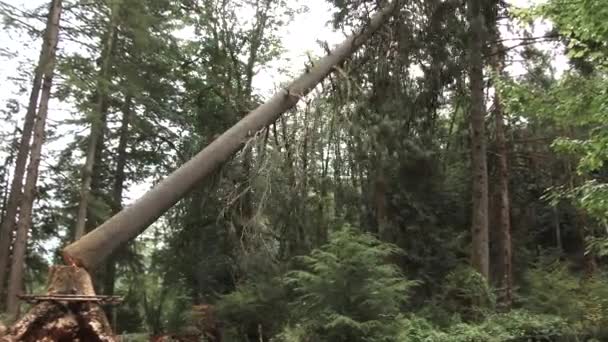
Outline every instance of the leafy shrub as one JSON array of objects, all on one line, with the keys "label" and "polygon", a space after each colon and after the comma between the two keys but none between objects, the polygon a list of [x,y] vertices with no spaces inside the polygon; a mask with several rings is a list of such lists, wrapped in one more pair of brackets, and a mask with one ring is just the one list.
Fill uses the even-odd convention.
[{"label": "leafy shrub", "polygon": [[252,333],[256,335],[261,328],[263,334],[269,336],[277,333],[285,321],[287,314],[287,304],[282,282],[278,278],[267,279],[267,280],[254,283],[248,283],[240,286],[233,292],[222,297],[216,305],[220,319],[225,327],[229,327],[236,331],[233,333],[242,336]]},{"label": "leafy shrub", "polygon": [[415,283],[404,278],[396,267],[387,262],[389,257],[400,251],[397,247],[380,241],[370,235],[360,233],[348,227],[334,233],[327,244],[298,259],[302,265],[301,269],[288,272],[285,277],[285,284],[294,292],[295,298],[289,305],[296,324],[291,327],[296,327],[313,341],[393,341],[398,332],[399,327],[398,320],[401,304],[406,300],[409,288]]},{"label": "leafy shrub", "polygon": [[608,326],[608,284],[604,275],[598,274],[591,278],[581,280],[580,276],[569,271],[567,265],[557,262],[546,264],[537,264],[526,276],[527,290],[523,297],[525,307],[534,312],[550,314],[562,317],[581,335],[592,336],[599,338],[608,338],[608,330],[604,327]]},{"label": "leafy shrub", "polygon": [[445,280],[442,292],[439,296],[441,305],[449,312],[459,314],[464,321],[476,321],[481,319],[495,308],[495,296],[493,291],[484,277],[471,267],[467,265],[458,267],[457,269],[449,273]]},{"label": "leafy shrub", "polygon": [[503,314],[491,314],[483,321],[479,323],[457,323],[443,330],[438,329],[426,320],[415,316],[401,320],[401,330],[398,341],[403,342],[513,342],[536,341],[574,341],[574,336],[566,321],[554,316],[533,314],[526,311],[517,310]]}]

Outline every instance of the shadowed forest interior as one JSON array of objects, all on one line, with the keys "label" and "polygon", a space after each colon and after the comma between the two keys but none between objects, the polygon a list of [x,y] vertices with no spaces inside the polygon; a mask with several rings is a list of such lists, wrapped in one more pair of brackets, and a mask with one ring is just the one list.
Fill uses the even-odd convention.
[{"label": "shadowed forest interior", "polygon": [[[109,323],[116,341],[306,342],[608,341],[608,284],[605,266],[608,244],[608,4],[603,0],[508,1],[504,0],[327,0],[329,30],[345,33],[335,42],[320,36],[302,66],[287,58],[290,23],[324,1],[286,0],[49,0],[39,1],[1,0],[3,93],[0,99],[0,282],[1,334],[28,341],[45,334],[59,340],[103,341],[79,319],[54,330],[41,324],[25,333],[23,317],[53,320],[54,311]],[[69,265],[72,273],[65,279],[55,265]],[[23,299],[44,294],[56,297],[38,302]],[[71,288],[57,288],[64,280]]]}]

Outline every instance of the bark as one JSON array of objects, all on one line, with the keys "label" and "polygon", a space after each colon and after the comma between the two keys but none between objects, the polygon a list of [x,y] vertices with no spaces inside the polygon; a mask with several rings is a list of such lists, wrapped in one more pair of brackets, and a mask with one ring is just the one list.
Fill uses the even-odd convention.
[{"label": "bark", "polygon": [[[494,101],[494,111],[496,140],[497,162],[497,217],[498,235],[497,233],[499,251],[498,255],[499,287],[501,291],[501,295],[499,298],[500,304],[505,308],[510,308],[512,304],[513,281],[512,276],[512,253],[510,205],[509,186],[508,157],[508,151],[505,134],[505,129],[503,109],[500,96],[495,88]],[[504,68],[502,58],[500,54],[502,46],[495,46],[492,61],[492,66],[496,75],[502,74]]]},{"label": "bark", "polygon": [[40,104],[33,131],[34,135],[31,147],[29,162],[27,170],[26,181],[20,205],[18,226],[13,250],[7,295],[7,310],[10,317],[16,317],[19,312],[19,301],[17,297],[22,288],[24,266],[28,233],[32,223],[32,209],[36,194],[36,187],[42,148],[45,138],[45,126],[51,92],[55,62],[62,2],[61,0],[54,0],[51,5],[49,18],[50,22],[47,42],[48,58],[42,67],[44,78],[40,100]]},{"label": "bark", "polygon": [[91,129],[88,144],[85,164],[82,171],[82,180],[80,194],[80,199],[74,233],[74,240],[78,240],[84,235],[87,224],[87,218],[89,215],[89,207],[95,168],[95,163],[100,157],[105,126],[105,119],[107,108],[108,87],[110,82],[111,75],[110,71],[116,35],[116,20],[118,9],[113,6],[109,27],[102,50],[102,60],[98,77],[97,94],[97,100],[95,114],[91,121]]},{"label": "bark", "polygon": [[[124,185],[126,178],[125,170],[127,161],[127,149],[129,134],[129,126],[131,121],[132,111],[132,97],[128,95],[125,101],[121,123],[119,141],[116,154],[117,154],[116,165],[112,193],[112,209],[113,213],[118,213],[122,208],[122,204]],[[104,294],[109,295],[113,295],[114,291],[114,287],[116,270],[116,264],[115,255],[112,255],[108,261],[104,280]]]},{"label": "bark", "polygon": [[596,258],[593,253],[587,253],[586,246],[587,235],[586,231],[587,227],[587,214],[584,210],[580,209],[576,209],[576,216],[575,221],[577,236],[579,241],[577,243],[584,274],[584,280],[591,279],[597,272],[598,267]]},{"label": "bark", "polygon": [[[25,315],[10,328],[7,335],[0,341],[47,341],[51,342],[68,341],[118,341],[113,334],[103,311],[99,305],[93,301],[68,302],[59,300],[45,300],[37,304]],[[53,266],[49,273],[48,295],[81,295],[85,298],[95,295],[94,289],[90,276],[84,269],[67,266]]]},{"label": "bark", "polygon": [[488,215],[488,178],[486,154],[484,87],[482,50],[484,45],[484,26],[480,0],[468,0],[468,7],[470,24],[469,71],[471,98],[470,118],[471,132],[471,154],[472,180],[472,221],[471,225],[472,243],[471,263],[474,268],[487,279],[489,275],[489,246]]},{"label": "bark", "polygon": [[558,251],[558,252],[561,256],[563,252],[563,246],[561,229],[560,214],[559,210],[557,206],[555,206],[551,209],[553,210],[554,223],[556,242],[556,247]]},{"label": "bark", "polygon": [[391,242],[389,238],[388,225],[387,191],[387,186],[385,178],[382,170],[379,170],[374,183],[374,205],[377,229],[379,238],[384,241]]},{"label": "bark", "polygon": [[[264,0],[266,6],[262,7],[259,0],[256,3],[256,16],[257,20],[255,29],[253,31],[248,59],[245,68],[245,83],[241,100],[247,107],[251,104],[252,88],[252,84],[255,71],[254,71],[257,61],[258,51],[261,45],[267,21],[269,8],[271,3],[269,0]],[[244,177],[243,182],[245,189],[240,201],[240,209],[241,221],[238,225],[237,238],[241,240],[247,237],[243,236],[246,227],[251,225],[255,215],[254,210],[253,197],[253,193],[251,185],[252,175],[253,142],[249,142],[244,149],[242,164]]]},{"label": "bark", "polygon": [[371,18],[368,25],[349,37],[328,55],[321,59],[310,69],[266,102],[248,114],[189,161],[158,184],[130,206],[124,209],[103,224],[63,250],[64,259],[69,263],[74,263],[92,270],[120,246],[133,239],[189,192],[196,185],[232,156],[253,133],[271,124],[283,113],[297,104],[301,97],[307,94],[337,66],[345,60],[371,36],[389,18],[399,1],[393,1]]},{"label": "bark", "polygon": [[20,130],[16,129],[11,140],[11,146],[9,154],[5,159],[3,167],[1,181],[3,190],[2,195],[2,206],[0,216],[0,227],[5,217],[7,208],[8,200],[10,189],[10,170],[12,165],[15,158],[16,151],[11,147],[16,145],[17,136]]},{"label": "bark", "polygon": [[52,11],[55,7],[55,1],[52,1],[50,7],[47,23],[38,63],[34,73],[34,77],[33,82],[18,149],[10,192],[8,198],[5,215],[3,217],[2,224],[0,228],[0,295],[4,295],[4,286],[8,270],[10,249],[13,238],[12,237],[14,231],[19,205],[21,201],[26,165],[28,159],[32,134],[34,125],[45,65],[47,66],[53,44],[50,43],[51,38],[57,35],[59,14]]}]

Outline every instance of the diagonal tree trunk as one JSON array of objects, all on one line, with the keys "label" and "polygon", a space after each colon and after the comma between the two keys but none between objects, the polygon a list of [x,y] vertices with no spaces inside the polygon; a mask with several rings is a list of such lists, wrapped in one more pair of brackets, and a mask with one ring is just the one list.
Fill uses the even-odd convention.
[{"label": "diagonal tree trunk", "polygon": [[171,174],[129,207],[124,209],[100,226],[65,248],[63,252],[65,261],[92,270],[101,263],[120,246],[135,238],[152,223],[184,196],[197,184],[204,179],[242,147],[243,143],[257,131],[271,124],[283,113],[297,104],[301,97],[307,94],[337,66],[344,61],[355,51],[376,31],[385,23],[397,6],[398,1],[393,1],[373,16],[367,25],[349,37],[328,55],[317,61],[314,66],[266,102],[248,114],[184,165]]},{"label": "diagonal tree trunk", "polygon": [[470,118],[471,132],[472,201],[472,219],[471,228],[472,240],[471,263],[476,270],[487,279],[489,275],[489,242],[488,219],[488,178],[486,154],[485,117],[484,91],[482,50],[484,45],[484,18],[481,12],[481,0],[468,0],[468,12],[470,24],[469,47],[469,71],[471,98]]},{"label": "diagonal tree trunk", "polygon": [[32,142],[24,192],[20,206],[19,219],[12,260],[7,295],[7,310],[10,316],[16,318],[19,312],[19,301],[17,297],[22,288],[23,282],[23,273],[28,233],[32,223],[32,209],[36,194],[36,189],[42,146],[45,140],[45,126],[53,79],[58,38],[62,0],[53,0],[49,16],[51,23],[48,34],[48,58],[43,67],[44,78],[38,113],[34,127],[34,137]]},{"label": "diagonal tree trunk", "polygon": [[5,211],[0,228],[0,297],[4,299],[4,286],[8,272],[10,250],[13,239],[13,234],[19,207],[21,201],[26,164],[28,159],[33,128],[34,125],[45,65],[47,65],[53,46],[50,42],[51,37],[58,35],[54,31],[58,29],[59,14],[53,12],[56,3],[52,1],[51,4],[41,50],[38,63],[34,72],[34,77],[31,91],[22,131],[22,135],[20,140],[9,194]]},{"label": "diagonal tree trunk", "polygon": [[85,165],[82,170],[82,181],[80,193],[80,199],[74,233],[74,240],[77,240],[84,235],[87,225],[87,217],[89,217],[89,207],[93,180],[95,172],[95,164],[96,160],[100,160],[101,149],[103,148],[103,139],[105,127],[105,120],[107,108],[108,91],[111,75],[110,71],[116,36],[118,9],[118,2],[114,2],[111,9],[111,17],[108,30],[102,49],[102,60],[98,77],[96,109],[91,120],[91,130],[88,143]]}]

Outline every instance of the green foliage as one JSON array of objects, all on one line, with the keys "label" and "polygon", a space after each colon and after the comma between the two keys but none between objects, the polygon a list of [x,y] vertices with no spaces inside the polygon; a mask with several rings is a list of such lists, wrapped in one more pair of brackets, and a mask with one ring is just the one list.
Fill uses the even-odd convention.
[{"label": "green foliage", "polygon": [[453,313],[459,313],[464,321],[478,320],[482,318],[494,309],[496,300],[492,289],[484,277],[469,266],[462,266],[449,273],[444,282],[443,289],[440,297],[440,301],[446,310]]},{"label": "green foliage", "polygon": [[347,227],[332,234],[330,241],[325,245],[312,251],[310,255],[297,258],[302,265],[301,269],[288,272],[285,277],[285,284],[294,291],[295,297],[289,302],[294,321],[315,341],[390,341],[390,336],[394,336],[397,328],[396,321],[402,304],[407,299],[408,291],[415,283],[404,278],[395,266],[388,263],[388,259],[400,252],[396,247],[379,241],[371,236],[357,232],[351,228]]},{"label": "green foliage", "polygon": [[484,321],[477,323],[457,323],[445,329],[439,329],[427,320],[413,316],[400,321],[401,330],[398,341],[409,342],[509,342],[538,340],[543,341],[575,341],[567,322],[556,316],[534,314],[523,310],[517,310],[503,314],[491,314]]},{"label": "green foliage", "polygon": [[601,274],[595,275],[591,278],[581,280],[580,276],[569,271],[566,265],[556,262],[548,264],[539,264],[527,273],[526,280],[526,291],[523,295],[523,306],[533,312],[550,314],[560,317],[566,321],[572,330],[581,335],[588,335],[598,338],[606,338],[608,331],[604,328],[608,322],[608,284],[605,277]]},{"label": "green foliage", "polygon": [[279,332],[287,314],[287,300],[283,285],[278,277],[264,281],[258,281],[254,283],[248,283],[238,286],[236,290],[220,298],[216,306],[220,319],[224,324],[232,329],[236,330],[241,337],[251,331],[257,331],[261,325],[262,330],[265,335],[272,336]]},{"label": "green foliage", "polygon": [[536,11],[541,15],[551,20],[562,35],[564,35],[569,41],[568,47],[570,48],[569,55],[572,58],[586,58],[600,65],[605,62],[608,55],[608,47],[605,42],[608,41],[608,25],[605,19],[608,15],[608,10],[602,0],[552,0],[540,6]]}]

